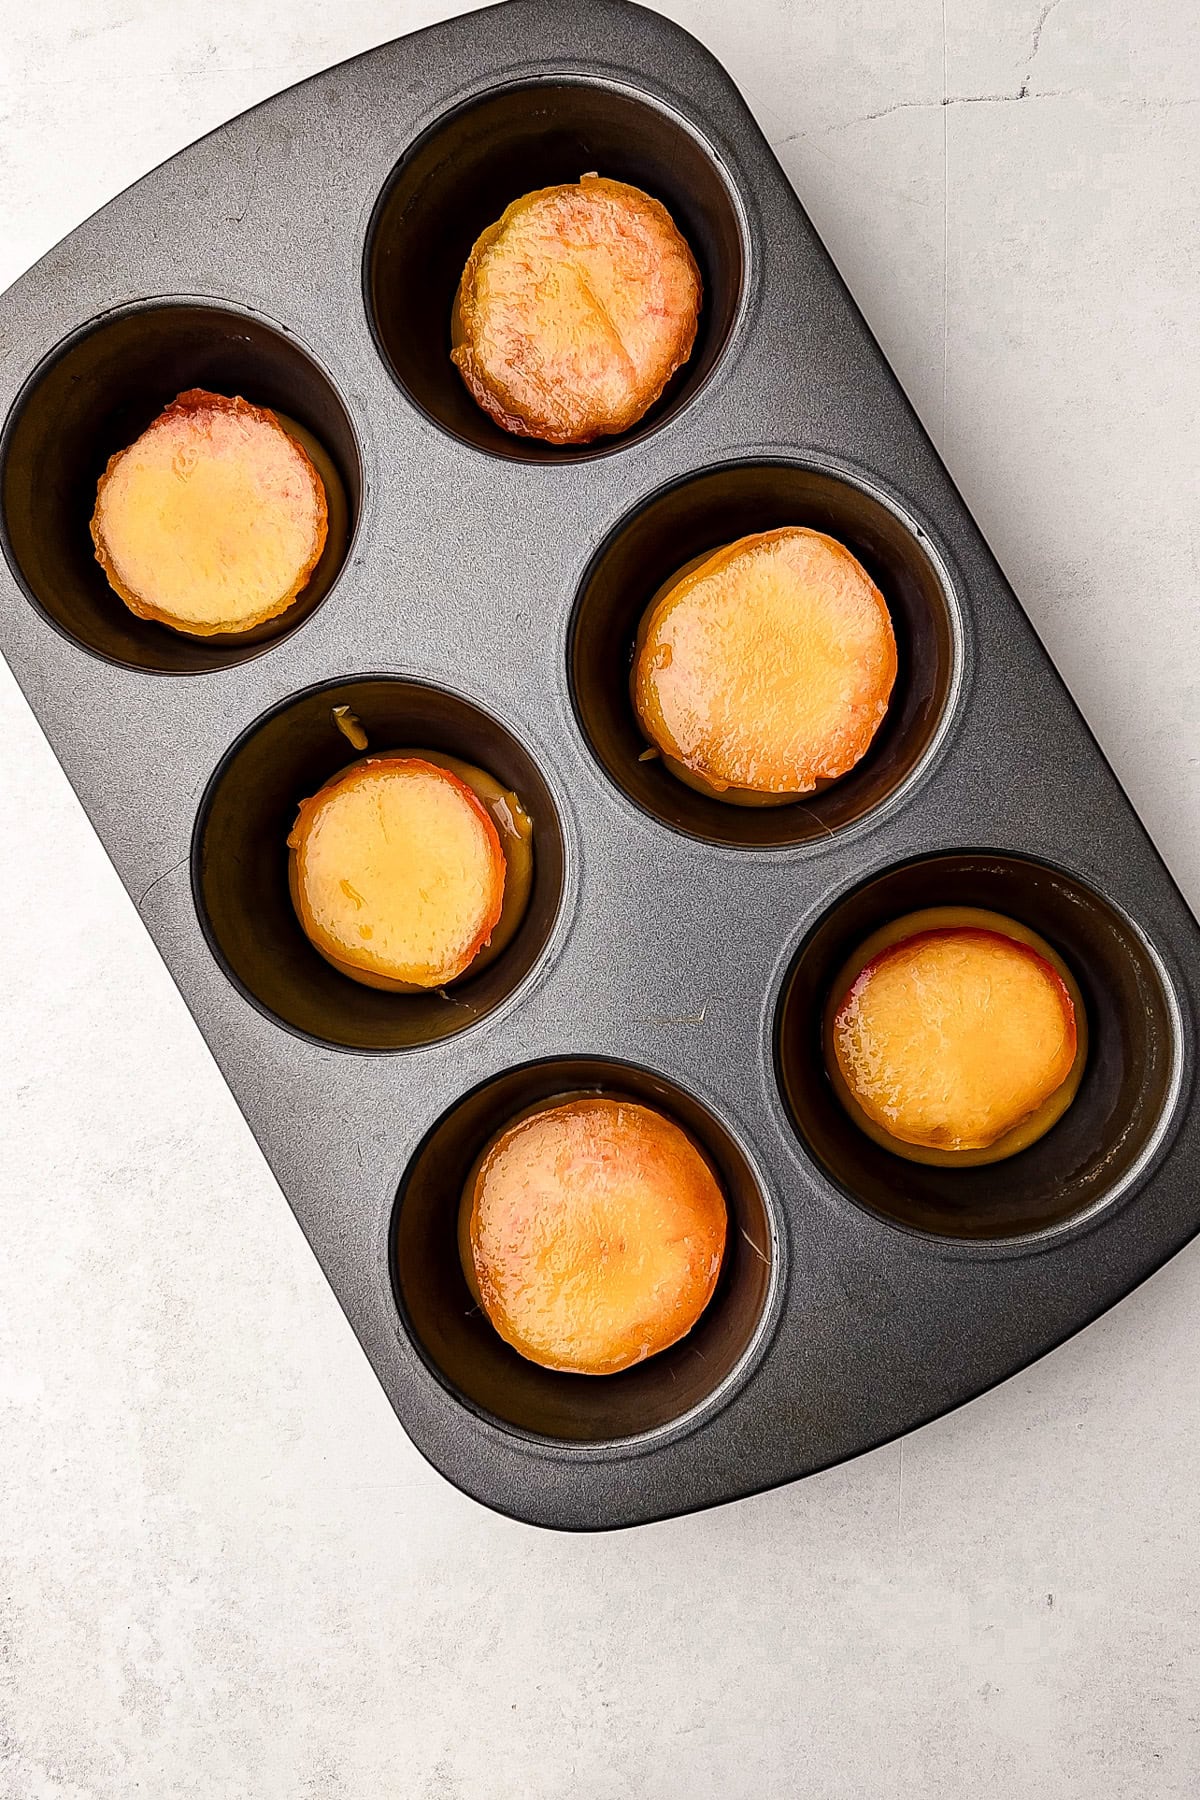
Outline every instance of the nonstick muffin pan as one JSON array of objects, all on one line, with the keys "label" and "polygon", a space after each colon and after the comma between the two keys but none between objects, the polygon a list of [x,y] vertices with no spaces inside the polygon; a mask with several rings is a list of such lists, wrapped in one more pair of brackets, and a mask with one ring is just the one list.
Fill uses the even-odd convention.
[{"label": "nonstick muffin pan", "polygon": [[[1117,1301],[1200,1228],[1200,1121],[1190,1111],[1200,959],[1198,929],[1051,665],[733,84],[709,54],[673,24],[617,0],[517,0],[371,51],[256,108],[164,165],[80,227],[0,301],[2,644],[9,661],[248,1118],[406,1430],[442,1473],[485,1503],[537,1524],[589,1529],[652,1520],[797,1478],[910,1429],[1014,1372]],[[720,1170],[731,1209],[730,1249],[716,1296],[695,1333],[664,1355],[615,1378],[556,1376],[512,1354],[472,1306],[454,1250],[458,1188],[488,1133],[541,1097],[594,1085],[659,1104],[692,1131]],[[810,802],[754,812],[704,798],[640,755],[626,684],[637,616],[662,580],[703,549],[779,524],[817,525],[850,545],[886,594],[901,667],[889,716],[865,761]],[[1010,1161],[958,1171],[903,1162],[854,1131],[824,1077],[819,1032],[830,980],[859,941],[898,914],[940,904],[986,907],[1023,920],[1061,952],[1083,989],[1093,1044],[1079,1098],[1048,1136]],[[595,169],[664,200],[698,257],[706,296],[695,353],[642,425],[621,439],[570,450],[506,436],[474,406],[447,357],[451,295],[474,236],[517,194]],[[354,755],[330,718],[343,703],[360,715],[375,749],[415,744],[475,760],[520,793],[535,822],[536,885],[521,931],[497,962],[444,997],[381,994],[344,979],[309,948],[288,905],[284,843],[298,801]],[[304,603],[251,641],[206,645],[134,618],[106,588],[87,531],[99,471],[177,392],[195,385],[242,396],[298,419],[330,454],[340,517]]]}]

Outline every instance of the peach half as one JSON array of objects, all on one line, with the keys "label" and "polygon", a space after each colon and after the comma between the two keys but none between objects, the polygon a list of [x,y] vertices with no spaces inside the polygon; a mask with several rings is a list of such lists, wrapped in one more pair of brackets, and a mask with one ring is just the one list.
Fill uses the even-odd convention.
[{"label": "peach half", "polygon": [[639,421],[693,351],[701,302],[701,279],[693,254],[663,204],[632,185],[586,173],[579,182],[538,189],[514,201],[473,244],[451,312],[452,358],[477,404],[504,430],[555,444],[579,444],[626,431]]},{"label": "peach half", "polygon": [[494,959],[516,931],[528,900],[532,875],[531,826],[517,799],[482,771],[433,751],[408,751],[366,756],[338,772],[315,794],[301,803],[288,843],[290,892],[300,924],[316,950],[339,971],[368,986],[403,992],[441,988]]},{"label": "peach half", "polygon": [[897,671],[896,641],[886,602],[865,569],[840,541],[808,527],[785,527],[747,536],[689,563],[654,596],[642,619],[636,641],[631,690],[635,713],[648,741],[678,778],[712,797],[743,805],[785,804],[845,775],[863,758],[886,714]]},{"label": "peach half", "polygon": [[689,1135],[668,1116],[617,1095],[583,1094],[547,1102],[517,1117],[492,1138],[475,1164],[464,1189],[459,1222],[460,1253],[469,1286],[498,1334],[524,1357],[548,1369],[596,1376],[619,1372],[663,1351],[690,1332],[712,1298],[723,1258],[727,1226],[726,1202],[711,1164]]},{"label": "peach half", "polygon": [[1056,952],[1027,927],[982,909],[943,908],[910,915],[869,938],[836,981],[825,1022],[826,1061],[835,1090],[852,1119],[875,1141],[910,1160],[944,1164],[977,1164],[1009,1157],[1039,1139],[1063,1114],[1078,1091],[1087,1051],[1086,1019],[1078,986]]},{"label": "peach half", "polygon": [[300,595],[321,558],[329,526],[325,485],[308,451],[269,409],[195,388],[179,395],[130,446],[111,457],[99,482],[91,529],[96,555],[111,586],[132,612],[188,636],[211,637],[247,633],[286,612]]}]

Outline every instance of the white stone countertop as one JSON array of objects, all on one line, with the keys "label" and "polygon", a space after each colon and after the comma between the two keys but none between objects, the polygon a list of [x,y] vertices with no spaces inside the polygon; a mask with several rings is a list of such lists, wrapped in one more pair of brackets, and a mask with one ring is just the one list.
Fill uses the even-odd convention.
[{"label": "white stone countertop", "polygon": [[[797,1486],[677,1522],[612,1536],[556,1537],[496,1518],[443,1483],[405,1440],[229,1094],[10,677],[0,668],[0,1797],[23,1800],[792,1800],[1183,1800],[1200,1792],[1200,1247],[1185,1252],[1101,1322],[1000,1390],[902,1442]],[[1169,0],[673,0],[663,8],[711,45],[743,89],[1088,719],[1192,904],[1200,904],[1200,7]],[[229,116],[312,71],[461,8],[407,0],[0,0],[0,286],[125,184]]]}]

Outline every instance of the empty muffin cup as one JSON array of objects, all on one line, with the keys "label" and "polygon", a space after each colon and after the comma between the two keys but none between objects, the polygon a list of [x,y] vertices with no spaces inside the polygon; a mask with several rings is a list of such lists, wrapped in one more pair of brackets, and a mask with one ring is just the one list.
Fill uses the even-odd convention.
[{"label": "empty muffin cup", "polygon": [[[926,857],[876,875],[835,904],[803,942],[784,982],[776,1018],[776,1064],[784,1101],[800,1140],[850,1198],[891,1222],[941,1238],[982,1241],[1037,1240],[1091,1216],[1129,1191],[1163,1138],[1171,1112],[1180,1056],[1175,1005],[1160,962],[1138,928],[1112,903],[1067,871],[1011,854],[971,851]],[[893,922],[931,907],[979,909],[1015,922],[1044,942],[1070,975],[1086,1017],[1086,1057],[1071,1102],[1041,1136],[1001,1161],[931,1164],[911,1161],[860,1129],[839,1099],[829,1075],[825,1026],[830,1002],[863,945]]]},{"label": "empty muffin cup", "polygon": [[[208,942],[232,980],[262,1012],[300,1035],[349,1051],[394,1051],[439,1041],[482,1020],[513,995],[541,959],[559,914],[564,882],[564,840],[550,787],[529,750],[504,726],[464,698],[422,682],[380,675],[321,684],[289,699],[260,719],[235,743],[214,773],[200,807],[193,838],[192,877],[196,905]],[[453,769],[474,768],[516,797],[530,831],[532,870],[518,919],[499,921],[494,934],[502,947],[438,988],[375,979],[387,968],[366,958],[356,977],[335,963],[354,960],[335,944],[305,934],[295,902],[295,834],[301,807],[370,748],[374,753],[423,751]]]},{"label": "empty muffin cup", "polygon": [[[417,1150],[401,1185],[392,1223],[391,1262],[396,1299],[409,1334],[438,1378],[465,1403],[510,1428],[533,1435],[583,1443],[632,1438],[660,1430],[728,1396],[748,1373],[768,1316],[779,1262],[772,1208],[747,1152],[720,1119],[682,1087],[644,1068],[594,1057],[564,1057],[511,1069],[478,1087],[445,1112]],[[691,1330],[668,1348],[616,1374],[578,1374],[542,1367],[507,1344],[485,1315],[465,1276],[459,1233],[462,1196],[477,1160],[491,1139],[521,1114],[558,1098],[600,1093],[653,1109],[683,1129],[711,1166],[724,1196],[728,1217],[724,1254],[714,1293]]]}]

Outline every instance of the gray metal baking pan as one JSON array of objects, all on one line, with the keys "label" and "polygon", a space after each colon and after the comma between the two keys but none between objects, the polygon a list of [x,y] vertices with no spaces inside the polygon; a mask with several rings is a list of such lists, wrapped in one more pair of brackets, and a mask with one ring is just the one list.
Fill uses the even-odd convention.
[{"label": "gray metal baking pan", "polygon": [[[658,1519],[798,1478],[905,1432],[1006,1377],[1097,1316],[1184,1244],[1200,1227],[1200,1122],[1191,1111],[1200,946],[1196,925],[1045,654],[732,81],[696,41],[651,12],[611,0],[516,0],[370,51],[239,117],[143,179],[74,232],[0,300],[1,502],[0,643],[250,1123],[408,1434],[447,1478],[494,1508],[544,1526],[599,1529]],[[454,1254],[456,1192],[483,1136],[531,1099],[592,1085],[654,1098],[694,1130],[721,1167],[734,1221],[721,1287],[698,1329],[672,1351],[616,1378],[557,1376],[520,1361],[472,1307]],[[891,712],[867,760],[809,803],[755,813],[703,799],[639,756],[626,685],[638,612],[662,579],[694,554],[746,531],[790,522],[826,527],[852,546],[884,589],[902,662]],[[1081,1094],[1057,1127],[1014,1160],[975,1170],[922,1169],[865,1141],[837,1109],[820,1060],[819,1015],[833,971],[868,930],[913,906],[979,904],[1018,916],[1060,949],[1082,986],[1093,1042]],[[665,201],[697,252],[707,295],[696,352],[653,412],[627,438],[570,451],[505,436],[475,408],[447,359],[450,297],[473,237],[518,193],[592,170],[633,181]],[[485,765],[521,793],[535,821],[536,886],[526,923],[504,956],[449,997],[386,996],[345,980],[310,951],[287,905],[283,842],[297,801],[353,754],[329,716],[343,702],[362,716],[374,747],[439,746]],[[300,420],[327,449],[343,516],[306,597],[272,637],[221,645],[185,640],[125,612],[94,563],[86,524],[105,459],[190,385],[239,393]]]}]

